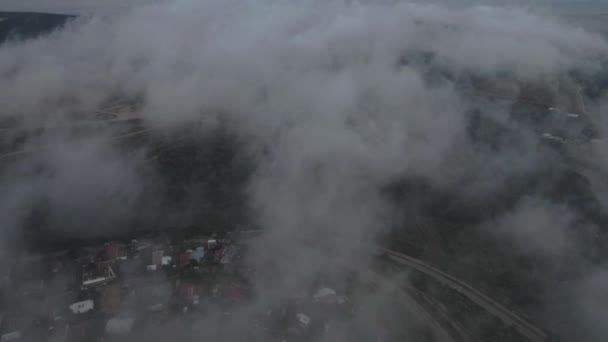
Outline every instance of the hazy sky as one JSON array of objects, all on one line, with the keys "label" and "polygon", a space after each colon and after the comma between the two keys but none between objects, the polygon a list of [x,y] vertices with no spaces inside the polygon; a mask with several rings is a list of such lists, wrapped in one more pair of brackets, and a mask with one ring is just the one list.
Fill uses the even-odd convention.
[{"label": "hazy sky", "polygon": [[159,2],[159,0],[0,0],[0,11],[34,11],[43,12],[66,13],[94,12],[103,11],[116,11],[131,7],[149,3]]},{"label": "hazy sky", "polygon": [[[35,11],[44,12],[67,13],[96,12],[118,11],[135,6],[157,2],[171,2],[175,0],[0,0],[0,11]],[[596,5],[608,9],[608,0],[429,0],[418,0],[413,2],[427,3],[434,2],[439,2],[450,5],[460,4],[469,5],[483,4],[492,5],[515,5],[529,7],[557,8],[559,10],[565,9],[574,11],[578,9],[588,9],[590,5],[597,11]],[[380,0],[371,2],[397,2],[400,0]],[[187,0],[191,2],[204,2],[204,0]]]}]

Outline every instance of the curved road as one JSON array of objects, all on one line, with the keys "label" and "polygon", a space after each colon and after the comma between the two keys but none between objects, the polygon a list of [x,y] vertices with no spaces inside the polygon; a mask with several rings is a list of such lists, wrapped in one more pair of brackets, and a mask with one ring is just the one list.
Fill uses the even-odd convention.
[{"label": "curved road", "polygon": [[[535,342],[551,341],[551,337],[544,331],[512,311],[506,308],[500,304],[474,288],[460,280],[438,269],[410,256],[384,248],[372,247],[378,254],[384,255],[396,263],[405,267],[415,269],[427,275],[459,292],[491,314],[501,319],[506,325],[510,325],[529,340]],[[257,235],[263,232],[258,230],[240,231],[241,234],[252,235]]]},{"label": "curved road", "polygon": [[391,260],[397,263],[417,270],[450,287],[465,296],[488,312],[501,319],[504,323],[513,327],[519,332],[531,341],[550,341],[550,336],[542,330],[472,287],[448,274],[407,255],[383,248],[378,249],[387,256]]}]

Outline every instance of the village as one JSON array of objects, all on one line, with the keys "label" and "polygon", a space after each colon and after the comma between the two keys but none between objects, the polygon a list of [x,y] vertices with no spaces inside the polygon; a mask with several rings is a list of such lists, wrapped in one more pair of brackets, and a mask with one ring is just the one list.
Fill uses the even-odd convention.
[{"label": "village", "polygon": [[[250,282],[250,273],[259,271],[250,269],[245,260],[247,245],[230,238],[201,237],[182,241],[177,244],[160,240],[133,240],[127,243],[114,241],[51,254],[27,256],[7,267],[2,282],[2,295],[0,323],[0,341],[108,341],[129,340],[135,334],[180,320],[180,324],[199,321],[209,316],[234,325],[230,318],[232,313],[255,299],[255,292]],[[245,324],[251,330],[245,335],[258,334],[274,337],[277,341],[306,340],[328,328],[318,317],[327,313],[347,315],[354,309],[346,303],[348,298],[332,288],[319,285],[310,291],[309,296],[288,299],[282,307],[266,308]],[[197,330],[197,324],[191,323],[187,329]],[[316,311],[314,321],[310,316]]]}]

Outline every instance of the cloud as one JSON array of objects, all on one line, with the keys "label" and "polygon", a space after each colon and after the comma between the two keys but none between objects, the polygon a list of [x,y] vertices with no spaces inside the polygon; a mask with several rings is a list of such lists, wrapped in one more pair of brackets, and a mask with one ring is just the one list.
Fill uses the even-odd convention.
[{"label": "cloud", "polygon": [[[567,78],[571,70],[597,71],[608,47],[599,35],[565,26],[553,19],[540,17],[525,10],[488,7],[447,8],[437,5],[327,2],[297,3],[224,0],[203,2],[181,1],[151,5],[108,16],[84,16],[48,36],[24,42],[11,42],[0,47],[0,102],[4,104],[0,118],[18,117],[26,129],[66,121],[75,114],[89,113],[114,97],[140,100],[145,125],[188,125],[209,119],[227,127],[246,142],[246,151],[256,162],[246,191],[255,222],[266,229],[267,235],[252,246],[256,266],[270,264],[280,255],[278,279],[264,299],[269,302],[311,280],[325,268],[350,261],[351,253],[373,237],[396,223],[393,205],[380,191],[383,187],[405,177],[417,177],[432,184],[435,189],[457,192],[462,198],[483,201],[509,186],[508,180],[529,175],[559,161],[538,142],[538,131],[508,118],[508,110],[476,100],[462,89],[480,77],[514,87],[518,95],[529,90],[523,84],[544,84]],[[50,140],[60,148],[42,157],[52,172],[20,180],[15,172],[7,173],[6,183],[19,181],[0,197],[5,212],[42,194],[49,201],[57,232],[61,231],[68,216],[75,227],[100,216],[104,227],[122,227],[143,190],[157,178],[140,177],[141,155],[123,155],[117,146],[105,148],[98,142],[74,141],[61,137]],[[497,220],[499,234],[526,250],[536,250],[550,258],[571,249],[565,229],[574,219],[560,206],[531,198]],[[494,148],[476,143],[470,133],[470,116],[474,108],[481,108],[480,115],[508,133],[504,141],[490,133]],[[312,239],[324,240],[323,248],[310,247],[306,242]],[[8,224],[19,229],[22,223],[16,218]],[[268,285],[268,279],[259,279],[260,288]]]},{"label": "cloud", "polygon": [[[47,150],[34,153],[4,168],[2,183],[7,192],[0,201],[3,213],[4,229],[17,229],[16,234],[25,232],[27,238],[35,240],[74,238],[88,238],[102,236],[111,236],[125,231],[141,213],[134,212],[138,202],[142,200],[147,188],[159,191],[152,172],[141,167],[144,157],[143,150],[128,154],[119,152],[102,137],[93,135],[85,139],[67,139],[60,142],[46,142]],[[39,238],[32,234],[42,234]]]},{"label": "cloud", "polygon": [[576,236],[576,231],[573,232],[575,220],[573,213],[565,205],[551,204],[545,200],[530,198],[524,198],[513,211],[506,214],[491,225],[488,229],[493,229],[504,239],[513,241],[515,247],[522,248],[525,253],[530,253],[548,258],[556,258],[568,253],[574,253],[577,247],[573,235]]}]

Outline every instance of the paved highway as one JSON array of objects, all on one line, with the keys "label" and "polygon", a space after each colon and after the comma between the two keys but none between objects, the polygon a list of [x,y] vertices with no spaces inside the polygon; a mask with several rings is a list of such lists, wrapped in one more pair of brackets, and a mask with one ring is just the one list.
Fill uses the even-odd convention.
[{"label": "paved highway", "polygon": [[441,271],[419,260],[400,253],[383,248],[378,249],[387,256],[390,260],[407,267],[415,269],[454,289],[493,315],[501,319],[504,323],[513,327],[520,333],[525,336],[531,341],[537,342],[550,341],[550,336],[546,333],[523,318],[514,313],[472,287],[448,274]]},{"label": "paved highway", "polygon": [[[522,317],[493,300],[464,282],[438,269],[425,263],[420,260],[392,250],[374,247],[378,255],[384,255],[397,264],[407,268],[417,270],[427,275],[457,291],[485,310],[489,313],[502,320],[505,324],[513,327],[530,341],[536,342],[551,341],[551,336]],[[263,231],[253,230],[241,231],[241,236],[248,236],[252,237],[261,233]]]}]

